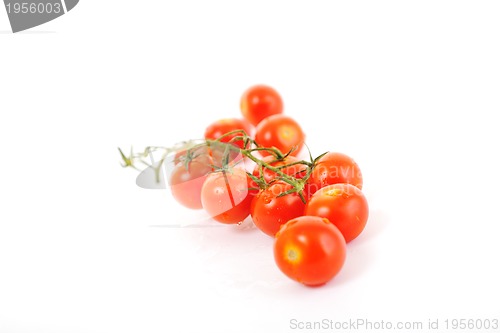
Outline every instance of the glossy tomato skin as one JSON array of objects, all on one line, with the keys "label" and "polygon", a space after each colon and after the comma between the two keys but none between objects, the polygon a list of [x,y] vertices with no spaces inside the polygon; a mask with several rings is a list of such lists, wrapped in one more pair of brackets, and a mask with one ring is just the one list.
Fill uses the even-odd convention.
[{"label": "glossy tomato skin", "polygon": [[[171,172],[169,179],[170,189],[173,196],[179,203],[188,208],[193,209],[202,209],[201,194],[201,189],[209,173],[212,172],[212,162],[210,157],[206,155],[201,155],[186,163],[176,163]],[[182,155],[174,157],[182,159]]]},{"label": "glossy tomato skin", "polygon": [[281,227],[280,231],[276,235],[274,246],[274,257],[277,265],[283,273],[292,279],[309,286],[316,286],[324,284],[329,281],[339,273],[345,261],[346,253],[346,243],[340,231],[331,223],[326,219],[318,217],[308,216],[302,216],[291,220]]},{"label": "glossy tomato skin", "polygon": [[[240,130],[244,130],[248,135],[252,135],[252,128],[251,124],[247,121],[243,119],[233,118],[228,118],[226,119],[221,119],[211,124],[206,128],[204,136],[205,136],[205,139],[209,139],[214,140],[218,139],[225,134],[233,131]],[[232,134],[221,139],[220,142],[228,142],[232,139],[237,136],[241,136],[241,134]],[[240,140],[232,142],[240,148],[244,148],[244,142]]]},{"label": "glossy tomato skin", "polygon": [[308,181],[309,191],[312,194],[321,188],[330,185],[340,183],[348,183],[362,189],[363,183],[363,179],[361,171],[357,163],[350,156],[337,152],[330,152],[320,158]]},{"label": "glossy tomato skin", "polygon": [[253,199],[251,209],[251,214],[254,224],[262,231],[268,235],[274,237],[282,225],[291,219],[303,215],[305,205],[301,200],[297,193],[292,193],[279,197],[279,195],[293,188],[291,185],[283,182],[276,182],[266,189],[259,192],[259,194]]},{"label": "glossy tomato skin", "polygon": [[[270,148],[273,147],[277,148],[284,154],[289,152],[293,147],[297,148],[290,154],[293,156],[297,156],[304,144],[305,139],[305,135],[299,124],[293,118],[280,114],[268,117],[261,121],[256,128],[255,140],[259,146]],[[267,151],[259,151],[264,156],[270,155]]]},{"label": "glossy tomato skin", "polygon": [[265,118],[272,115],[283,113],[283,102],[281,97],[277,91],[273,88],[265,85],[255,85],[246,90],[241,97],[240,106],[241,111],[245,119],[247,119],[251,124],[255,126]]},{"label": "glossy tomato skin", "polygon": [[368,203],[364,195],[360,189],[350,184],[334,184],[322,188],[311,196],[307,204],[304,213],[306,215],[317,216],[326,218],[340,230],[344,237],[347,243],[358,237],[365,227],[369,214],[369,210]]},{"label": "glossy tomato skin", "polygon": [[228,171],[218,171],[209,175],[203,185],[201,192],[201,201],[203,207],[213,219],[219,222],[227,224],[235,224],[244,220],[250,213],[250,209],[252,200],[255,195],[255,191],[249,191],[249,178],[244,170],[235,168]]}]

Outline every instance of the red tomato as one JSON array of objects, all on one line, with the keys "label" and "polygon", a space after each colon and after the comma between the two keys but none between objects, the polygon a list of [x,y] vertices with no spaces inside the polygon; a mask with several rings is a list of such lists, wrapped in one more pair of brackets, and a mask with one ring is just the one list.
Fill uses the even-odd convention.
[{"label": "red tomato", "polygon": [[[210,152],[207,146],[200,146],[198,147],[193,147],[185,149],[180,150],[176,152],[171,161],[175,164],[174,165],[178,163],[185,163],[186,159],[188,159],[189,154],[191,159],[196,158],[197,158],[204,155],[206,156],[210,156]],[[210,161],[203,161],[206,162],[212,162]]]},{"label": "red tomato", "polygon": [[331,223],[327,219],[311,216],[302,216],[291,220],[284,225],[276,235],[274,246],[274,257],[277,265],[283,273],[292,279],[307,285],[314,286],[321,285],[331,280],[341,269],[344,263],[346,255],[346,243],[340,231]]},{"label": "red tomato", "polygon": [[[249,135],[251,135],[252,127],[245,119],[230,118],[228,119],[222,119],[213,123],[206,128],[205,135],[205,139],[215,140],[227,133],[237,130],[244,130]],[[223,159],[226,152],[226,144],[232,139],[242,134],[233,134],[222,138],[219,142],[209,143],[210,156],[211,155],[215,165],[219,167],[223,165]],[[241,153],[236,150],[228,150],[229,157],[228,162],[234,162],[241,161],[242,157]],[[244,140],[238,140],[231,143],[240,149],[244,148]]]},{"label": "red tomato", "polygon": [[169,178],[170,187],[173,197],[181,204],[188,208],[195,209],[202,209],[201,194],[202,187],[209,173],[212,172],[212,161],[208,155],[201,155],[196,157],[186,164],[187,163],[178,163],[174,166]]},{"label": "red tomato", "polygon": [[349,242],[357,237],[363,230],[367,221],[369,213],[368,203],[364,195],[360,189],[350,184],[334,184],[322,188],[313,195],[308,202],[305,209],[305,215],[317,216],[326,218],[338,228],[343,235],[346,242]]},{"label": "red tomato", "polygon": [[[255,140],[259,146],[271,148],[272,147],[278,148],[284,154],[289,152],[292,148],[296,148],[291,155],[296,156],[300,151],[304,143],[305,136],[300,126],[296,121],[289,117],[284,115],[275,115],[264,119],[264,120],[257,125]],[[270,155],[267,151],[260,151],[263,156]]]},{"label": "red tomato", "polygon": [[363,179],[361,171],[356,162],[350,157],[344,154],[336,152],[330,152],[320,158],[308,181],[309,191],[312,194],[321,188],[330,185],[340,183],[348,183],[362,189],[363,183]]},{"label": "red tomato", "polygon": [[[273,167],[280,167],[300,161],[299,159],[293,156],[288,156],[284,159],[278,160],[273,156],[266,156],[261,160]],[[280,169],[284,174],[296,177],[297,178],[302,178],[306,175],[307,166],[300,164],[296,164],[291,166],[285,167]],[[262,169],[262,175],[267,184],[277,177],[276,173],[273,171],[264,167]],[[256,177],[260,178],[260,169],[259,165],[256,165],[252,173]]]},{"label": "red tomato", "polygon": [[[246,120],[242,119],[232,118],[227,119],[222,119],[215,122],[210,125],[206,128],[205,135],[205,139],[210,139],[215,140],[219,138],[225,134],[237,130],[243,130],[249,135],[251,135],[252,128],[250,124]],[[220,142],[228,142],[232,139],[237,136],[241,136],[241,134],[232,134],[221,139]],[[242,140],[238,140],[233,143],[240,148],[244,148],[244,143]]]},{"label": "red tomato", "polygon": [[246,90],[241,98],[240,105],[241,111],[243,115],[249,122],[255,126],[265,118],[272,115],[283,113],[283,102],[281,97],[276,90],[268,86],[262,85],[251,86],[248,90]]},{"label": "red tomato", "polygon": [[291,185],[283,182],[276,182],[268,188],[259,192],[259,194],[253,199],[251,209],[251,214],[254,224],[265,233],[273,237],[278,231],[282,225],[291,219],[303,215],[305,205],[301,200],[297,193],[292,193],[279,197],[279,195],[293,188]]},{"label": "red tomato", "polygon": [[208,143],[209,150],[209,154],[212,158],[214,166],[220,167],[224,165],[226,153],[228,154],[227,165],[233,165],[242,160],[243,156],[239,150],[239,148],[236,150],[232,149],[228,149],[227,145],[231,145],[234,149],[235,147],[233,144],[218,142]]},{"label": "red tomato", "polygon": [[243,221],[250,213],[250,209],[252,200],[255,195],[256,191],[249,191],[249,178],[244,170],[235,168],[228,171],[220,171],[210,174],[203,185],[201,192],[201,200],[203,208],[218,222],[229,224],[234,224]]}]

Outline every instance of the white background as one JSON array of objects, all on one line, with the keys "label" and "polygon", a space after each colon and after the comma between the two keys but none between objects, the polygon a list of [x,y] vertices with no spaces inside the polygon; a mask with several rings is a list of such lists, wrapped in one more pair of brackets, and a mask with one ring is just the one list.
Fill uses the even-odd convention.
[{"label": "white background", "polygon": [[[0,333],[35,332],[95,333],[100,332],[298,332],[290,327],[290,319],[305,321],[365,319],[376,321],[424,321],[424,329],[429,319],[489,319],[500,317],[499,228],[500,175],[498,113],[500,109],[500,3],[496,1],[257,1],[83,1],[65,16],[24,33],[11,34],[5,10],[0,12]],[[371,215],[364,233],[349,245],[346,266],[334,280],[320,288],[306,288],[288,279],[274,266],[271,239],[248,224],[230,228],[205,220],[204,214],[179,207],[167,191],[142,190],[135,185],[136,172],[120,168],[117,146],[169,145],[201,136],[207,124],[219,118],[239,116],[240,93],[254,83],[266,83],[281,91],[287,113],[301,122],[314,155],[334,150],[350,154],[362,168]],[[170,224],[208,226],[171,228]]]}]

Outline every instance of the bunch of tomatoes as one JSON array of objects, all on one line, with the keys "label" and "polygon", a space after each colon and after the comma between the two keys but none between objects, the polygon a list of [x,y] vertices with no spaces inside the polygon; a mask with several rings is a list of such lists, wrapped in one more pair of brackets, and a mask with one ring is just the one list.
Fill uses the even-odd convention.
[{"label": "bunch of tomatoes", "polygon": [[[341,270],[346,258],[346,244],[354,239],[364,230],[368,217],[368,203],[362,191],[363,180],[360,168],[352,158],[339,152],[329,152],[313,158],[310,153],[306,161],[297,157],[304,147],[305,135],[298,122],[283,113],[283,101],[278,92],[270,86],[256,85],[245,91],[241,98],[241,111],[244,119],[236,118],[218,120],[207,127],[202,142],[187,142],[180,148],[166,151],[169,159],[163,159],[172,166],[169,175],[170,189],[174,198],[181,204],[192,209],[203,209],[216,221],[227,224],[239,224],[250,215],[256,227],[266,234],[274,238],[274,256],[276,264],[285,275],[303,284],[312,286],[321,285],[329,281]],[[133,158],[122,155],[127,165],[133,165]]]}]

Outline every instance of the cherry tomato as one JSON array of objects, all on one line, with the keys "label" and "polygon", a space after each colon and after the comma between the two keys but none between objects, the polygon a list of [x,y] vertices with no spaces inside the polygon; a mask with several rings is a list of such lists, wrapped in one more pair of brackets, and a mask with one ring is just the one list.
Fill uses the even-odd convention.
[{"label": "cherry tomato", "polygon": [[[234,131],[239,130],[243,130],[249,135],[251,135],[252,128],[250,124],[244,119],[231,118],[219,120],[213,123],[206,128],[205,135],[205,139],[211,139],[213,140],[218,139],[225,134]],[[241,134],[232,134],[221,139],[220,142],[228,142],[237,136],[241,136]],[[233,141],[234,144],[240,148],[244,148],[244,143],[241,139],[237,141]]]},{"label": "cherry tomato", "polygon": [[309,191],[312,194],[321,188],[330,185],[340,183],[348,183],[362,189],[363,183],[363,179],[361,171],[356,162],[350,157],[344,154],[336,152],[330,152],[320,158],[308,181]]},{"label": "cherry tomato", "polygon": [[[206,128],[205,135],[205,139],[214,140],[218,139],[225,134],[237,130],[244,130],[249,135],[251,135],[252,127],[245,119],[229,118],[219,120],[213,123]],[[209,148],[214,164],[219,167],[225,165],[223,160],[226,152],[226,144],[234,138],[242,135],[239,133],[223,137],[219,142],[210,143]],[[233,149],[228,151],[228,162],[234,162],[241,161],[242,157],[241,153],[238,151]],[[237,140],[230,143],[241,149],[244,148],[244,140]]]},{"label": "cherry tomato", "polygon": [[[305,136],[299,124],[293,119],[284,115],[275,115],[266,118],[257,125],[255,140],[259,146],[271,148],[272,147],[278,148],[283,153],[288,153],[293,148],[297,148],[290,154],[296,157],[304,144]],[[271,155],[265,151],[260,151],[263,156]]]},{"label": "cherry tomato", "polygon": [[[299,159],[293,156],[288,156],[282,160],[278,160],[273,156],[267,156],[263,158],[262,157],[262,161],[271,166],[277,168],[285,166],[300,161]],[[294,165],[288,166],[280,169],[284,174],[292,176],[296,178],[303,178],[305,175],[307,170],[307,166],[300,164],[296,164]],[[273,171],[267,168],[263,167],[262,170],[262,175],[267,184],[269,183],[277,177],[277,174]],[[260,169],[259,165],[255,165],[254,169],[252,173],[255,177],[260,178]]]},{"label": "cherry tomato", "polygon": [[368,218],[369,212],[368,204],[364,195],[360,189],[350,184],[334,184],[322,188],[313,195],[308,202],[305,209],[305,215],[317,216],[326,218],[338,228],[343,235],[346,242],[349,242],[357,237],[364,229]]},{"label": "cherry tomato", "polygon": [[[202,209],[201,194],[202,187],[209,173],[213,171],[211,158],[205,154],[196,157],[186,163],[177,163],[173,168],[169,177],[170,189],[173,196],[179,203],[188,208],[193,209]],[[178,159],[182,160],[183,155],[179,155]]]},{"label": "cherry tomato", "polygon": [[271,87],[263,85],[255,85],[245,91],[241,98],[240,105],[241,111],[243,115],[249,122],[255,126],[265,118],[272,115],[283,113],[283,102],[281,97],[276,90]]},{"label": "cherry tomato", "polygon": [[307,285],[314,286],[321,285],[331,280],[341,269],[344,263],[346,255],[346,243],[340,231],[331,223],[327,219],[311,216],[302,216],[291,220],[282,226],[280,230],[276,235],[274,246],[274,257],[277,265],[283,273],[292,279]]},{"label": "cherry tomato", "polygon": [[232,166],[237,165],[235,164],[241,163],[244,157],[241,152],[239,148],[235,145],[231,143],[219,142],[208,142],[208,148],[209,154],[212,158],[214,166],[220,167],[225,166],[226,159],[227,157],[227,165]]},{"label": "cherry tomato", "polygon": [[[175,153],[173,157],[171,162],[175,165],[179,163],[184,163],[187,161],[185,160],[193,159],[199,157],[203,155],[208,156],[210,156],[210,151],[207,146],[200,146],[198,147],[192,147],[185,149],[180,150]],[[211,160],[207,161],[203,161],[207,163],[211,162]]]},{"label": "cherry tomato", "polygon": [[276,182],[266,189],[259,192],[259,194],[253,199],[251,207],[251,214],[254,224],[265,233],[273,237],[278,231],[282,225],[291,219],[303,215],[305,205],[301,200],[297,193],[292,193],[281,196],[278,196],[293,188],[291,185],[283,182]]},{"label": "cherry tomato", "polygon": [[250,209],[252,200],[255,195],[256,191],[249,191],[249,183],[250,179],[243,169],[234,168],[228,171],[220,171],[210,174],[203,185],[201,192],[201,200],[203,208],[208,212],[213,219],[221,223],[232,224],[238,223],[244,220],[250,213]]}]

